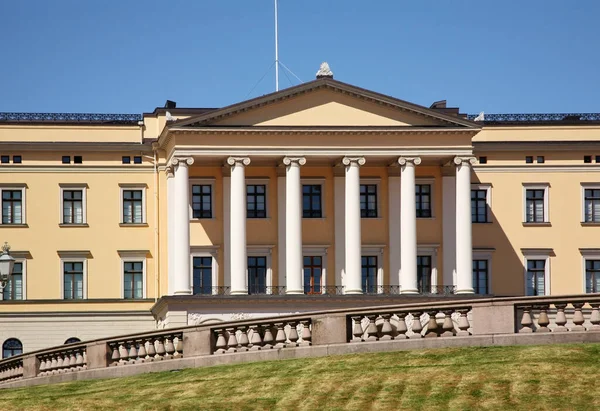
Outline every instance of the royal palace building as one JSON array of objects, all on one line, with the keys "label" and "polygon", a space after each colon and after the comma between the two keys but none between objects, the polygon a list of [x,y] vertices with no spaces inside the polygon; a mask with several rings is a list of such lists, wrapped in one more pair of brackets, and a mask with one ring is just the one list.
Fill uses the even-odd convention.
[{"label": "royal palace building", "polygon": [[144,115],[0,113],[0,188],[2,200],[1,243],[8,242],[16,266],[0,300],[0,338],[5,356],[70,342],[169,327],[269,315],[436,298],[461,298],[480,294],[502,296],[597,293],[600,289],[600,114],[463,114],[441,101],[425,107],[334,80],[330,71],[320,70],[317,80],[223,108],[178,108],[173,101]]}]

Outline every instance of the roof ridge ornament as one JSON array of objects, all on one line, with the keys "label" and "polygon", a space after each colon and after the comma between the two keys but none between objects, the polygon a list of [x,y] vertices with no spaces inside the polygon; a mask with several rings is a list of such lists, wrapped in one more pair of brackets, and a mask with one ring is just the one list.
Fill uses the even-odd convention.
[{"label": "roof ridge ornament", "polygon": [[333,73],[330,68],[327,62],[323,62],[320,66],[319,70],[317,71],[316,76],[317,79],[322,78],[333,78]]}]

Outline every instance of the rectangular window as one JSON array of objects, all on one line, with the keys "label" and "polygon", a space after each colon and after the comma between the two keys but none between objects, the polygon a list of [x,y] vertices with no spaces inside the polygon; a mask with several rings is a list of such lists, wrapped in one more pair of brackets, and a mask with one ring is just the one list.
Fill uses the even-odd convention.
[{"label": "rectangular window", "polygon": [[22,162],[22,156],[20,155],[13,155],[13,164],[21,164]]},{"label": "rectangular window", "polygon": [[8,189],[6,190],[2,190],[2,224],[23,224],[23,189],[14,190]]},{"label": "rectangular window", "polygon": [[313,185],[302,185],[303,195],[303,218],[322,218],[322,186],[319,184],[315,184]]},{"label": "rectangular window", "polygon": [[416,192],[416,214],[417,218],[428,218],[432,216],[431,209],[431,185],[427,184],[418,184],[415,186]]},{"label": "rectangular window", "polygon": [[267,264],[267,258],[263,256],[247,256],[248,266],[248,294],[266,294],[266,286]]},{"label": "rectangular window", "polygon": [[421,293],[431,293],[431,279],[432,263],[431,256],[417,256],[417,275],[418,291]]},{"label": "rectangular window", "polygon": [[122,190],[123,202],[123,223],[128,224],[140,224],[144,223],[143,218],[143,190],[140,189],[136,190]]},{"label": "rectangular window", "polygon": [[83,215],[83,190],[63,190],[63,224],[84,224]]},{"label": "rectangular window", "polygon": [[361,218],[378,218],[377,210],[378,212],[377,195],[377,184],[360,184],[360,200]]},{"label": "rectangular window", "polygon": [[248,184],[247,187],[247,218],[266,218],[266,185],[252,185]]},{"label": "rectangular window", "polygon": [[584,163],[592,163],[592,157],[591,155],[588,155],[584,156]]},{"label": "rectangular window", "polygon": [[595,161],[596,163],[600,163],[600,155],[596,155],[595,157]]},{"label": "rectangular window", "polygon": [[483,259],[481,260],[473,260],[473,286],[475,294],[489,294],[488,287],[489,277],[488,270],[488,260]]},{"label": "rectangular window", "polygon": [[526,222],[531,223],[538,223],[545,222],[545,189],[526,189]]},{"label": "rectangular window", "polygon": [[23,300],[23,262],[15,262],[12,275],[9,281],[3,291],[3,300]]},{"label": "rectangular window", "polygon": [[487,191],[489,190],[485,189],[471,189],[471,200],[472,222],[475,223],[484,223],[488,222]]},{"label": "rectangular window", "polygon": [[526,285],[526,290],[527,296],[541,296],[545,295],[545,278],[546,260],[535,260],[527,260]]},{"label": "rectangular window", "polygon": [[82,164],[82,156],[74,156],[74,164]]},{"label": "rectangular window", "polygon": [[134,156],[134,164],[142,164],[142,157],[140,156]]},{"label": "rectangular window", "polygon": [[192,214],[193,218],[212,218],[212,185],[208,184],[204,185],[192,185]]},{"label": "rectangular window", "polygon": [[84,263],[81,261],[65,261],[63,264],[64,297],[65,300],[76,299],[83,299],[84,297],[83,281],[84,273]]},{"label": "rectangular window", "polygon": [[545,157],[543,156],[537,156],[537,163],[545,163]]},{"label": "rectangular window", "polygon": [[322,266],[323,262],[321,256],[306,256],[303,258],[304,270],[304,294],[321,294],[322,292],[321,288]]},{"label": "rectangular window", "polygon": [[71,160],[70,156],[62,156],[62,163],[65,164],[70,164]]},{"label": "rectangular window", "polygon": [[4,164],[8,164],[10,161],[10,156],[8,155],[1,155],[0,158],[0,163]]},{"label": "rectangular window", "polygon": [[586,276],[585,280],[586,288],[586,293],[600,293],[600,260],[587,260],[586,258],[585,263],[586,270],[585,274]]},{"label": "rectangular window", "polygon": [[584,215],[585,213],[584,222],[600,222],[600,189],[590,189],[584,189]]},{"label": "rectangular window", "polygon": [[192,280],[193,284],[193,294],[195,295],[199,294],[206,295],[212,294],[212,267],[213,257],[193,257],[192,264],[193,276]]},{"label": "rectangular window", "polygon": [[361,273],[362,287],[363,293],[372,294],[377,293],[377,280],[378,260],[378,256],[361,256]]},{"label": "rectangular window", "polygon": [[143,292],[144,276],[144,261],[124,261],[123,263],[124,277],[124,299],[142,299],[144,294]]},{"label": "rectangular window", "polygon": [[525,160],[527,164],[529,164],[533,163],[533,156],[526,156]]},{"label": "rectangular window", "polygon": [[485,156],[480,156],[479,159],[479,164],[487,164],[487,157]]},{"label": "rectangular window", "polygon": [[122,164],[130,164],[131,162],[131,160],[130,156],[122,156]]}]

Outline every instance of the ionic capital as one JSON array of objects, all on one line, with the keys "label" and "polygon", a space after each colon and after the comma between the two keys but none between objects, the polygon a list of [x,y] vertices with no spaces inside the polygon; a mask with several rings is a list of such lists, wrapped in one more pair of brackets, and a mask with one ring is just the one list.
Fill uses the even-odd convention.
[{"label": "ionic capital", "polygon": [[454,157],[453,161],[456,166],[464,165],[468,165],[470,166],[476,164],[476,158],[472,156],[464,156],[466,157],[456,156],[458,157]]},{"label": "ionic capital", "polygon": [[306,158],[304,157],[284,157],[283,159],[283,163],[285,166],[289,166],[295,164],[299,165],[297,166],[302,166],[306,164]]},{"label": "ionic capital", "polygon": [[169,165],[165,167],[165,171],[167,179],[168,178],[173,178],[174,176],[174,166],[170,165]]},{"label": "ionic capital", "polygon": [[175,157],[171,158],[171,164],[174,166],[182,165],[187,166],[191,166],[194,162],[194,158],[192,157]]},{"label": "ionic capital", "polygon": [[238,166],[247,166],[249,165],[251,161],[249,157],[228,157],[226,161],[228,165],[233,167]]},{"label": "ionic capital", "polygon": [[399,157],[397,161],[400,166],[404,166],[408,164],[412,164],[416,166],[421,164],[421,158],[419,157]]},{"label": "ionic capital", "polygon": [[342,160],[342,164],[345,166],[350,166],[354,165],[359,166],[363,166],[366,162],[365,158],[363,157],[344,157]]}]

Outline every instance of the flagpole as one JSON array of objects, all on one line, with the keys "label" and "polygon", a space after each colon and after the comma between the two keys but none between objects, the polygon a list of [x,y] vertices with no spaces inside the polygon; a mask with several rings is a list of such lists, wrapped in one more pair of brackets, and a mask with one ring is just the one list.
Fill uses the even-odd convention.
[{"label": "flagpole", "polygon": [[279,71],[278,48],[278,1],[274,0],[275,10],[275,69],[276,77],[275,75],[276,87],[276,91],[279,91]]}]

